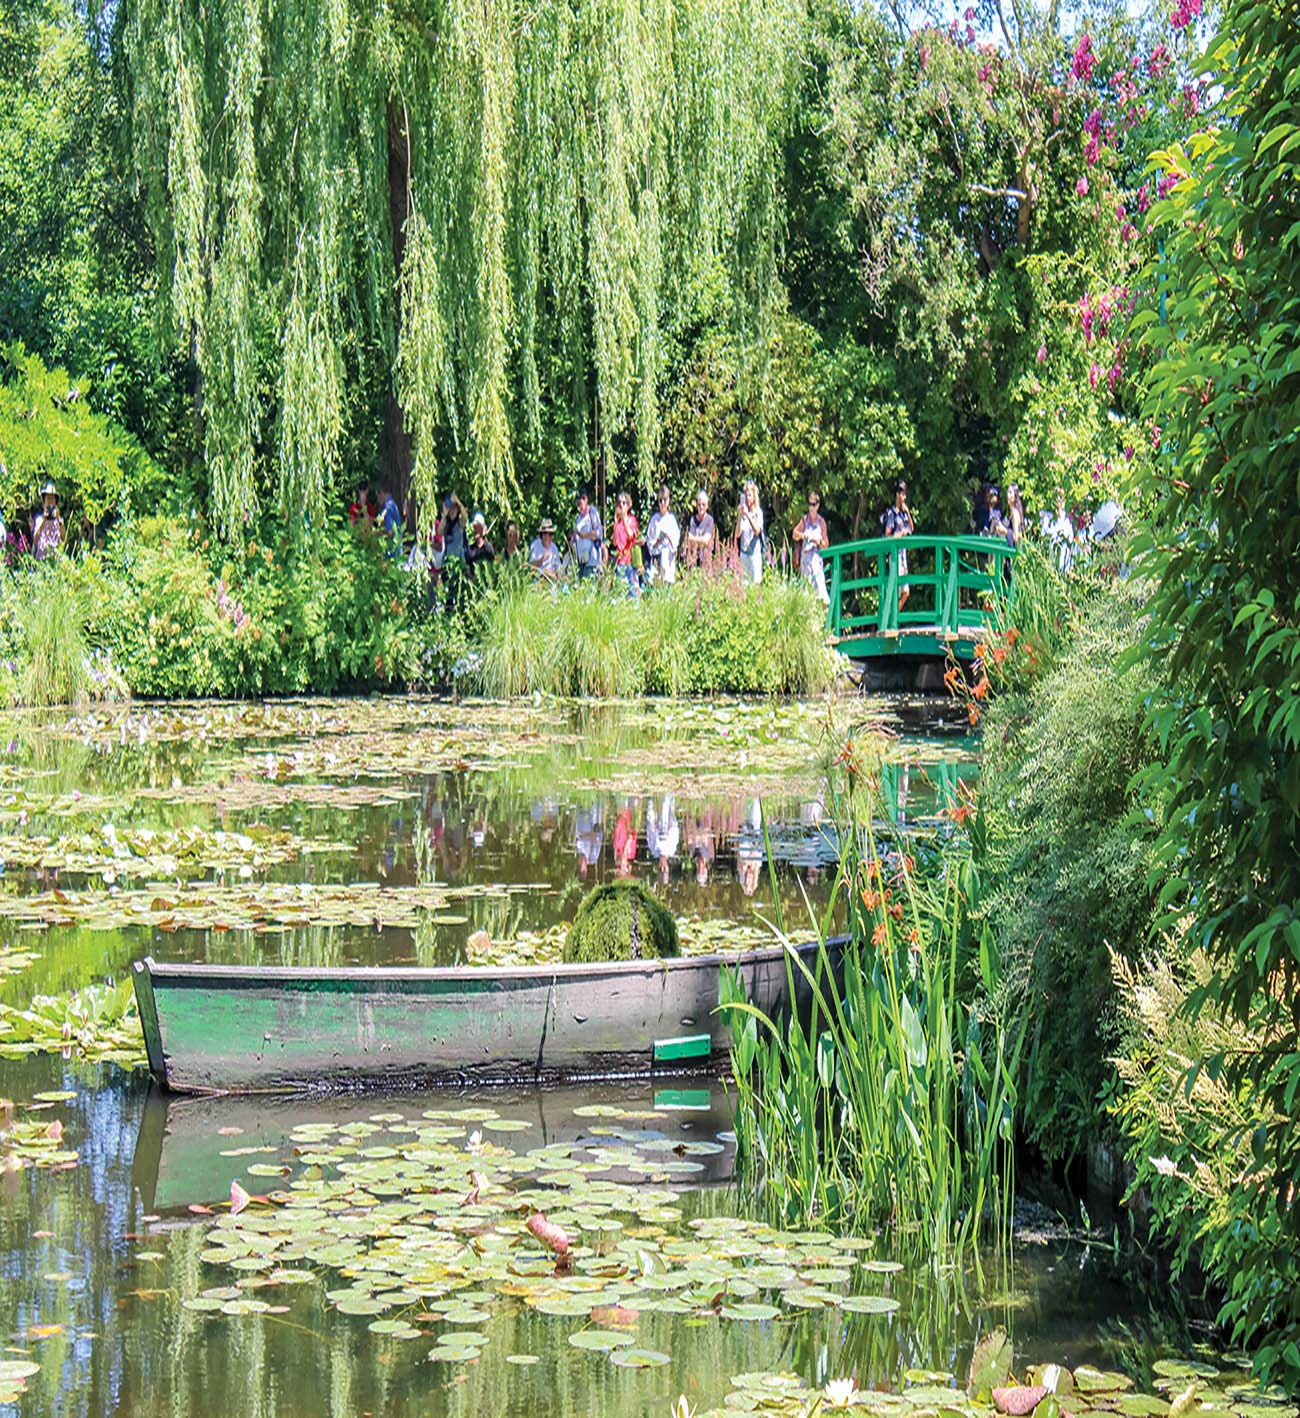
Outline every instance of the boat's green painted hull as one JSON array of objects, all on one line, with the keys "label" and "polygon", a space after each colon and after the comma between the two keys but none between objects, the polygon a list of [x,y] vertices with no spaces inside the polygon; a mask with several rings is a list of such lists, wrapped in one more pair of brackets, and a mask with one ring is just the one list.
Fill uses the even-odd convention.
[{"label": "boat's green painted hull", "polygon": [[[164,1087],[179,1092],[278,1091],[383,1083],[547,1081],[646,1074],[656,1069],[655,1042],[691,1040],[685,1059],[679,1046],[659,1050],[677,1068],[703,1065],[725,1054],[731,1026],[717,1011],[721,967],[739,969],[748,1000],[770,1015],[789,1006],[789,979],[802,974],[780,946],[736,956],[515,968],[294,969],[136,963],[135,981],[151,1071]],[[815,960],[816,946],[799,947],[804,959]]]}]

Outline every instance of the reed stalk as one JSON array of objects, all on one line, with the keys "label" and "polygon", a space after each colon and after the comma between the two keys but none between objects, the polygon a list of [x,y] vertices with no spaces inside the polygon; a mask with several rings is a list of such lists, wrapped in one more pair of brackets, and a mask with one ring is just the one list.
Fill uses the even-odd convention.
[{"label": "reed stalk", "polygon": [[830,937],[827,919],[817,923],[817,950],[810,960],[799,955],[783,931],[790,996],[801,1003],[788,1019],[771,1019],[747,1001],[736,977],[725,978],[721,1008],[732,1018],[732,1068],[738,1094],[736,1129],[743,1173],[784,1223],[892,1228],[935,1252],[1009,1234],[1014,1174],[1015,1071],[1024,1028],[987,1014],[981,1002],[996,998],[1000,962],[990,933],[973,934],[966,905],[975,884],[968,857],[953,841],[914,847],[927,858],[918,867],[909,842],[877,842],[873,792],[836,805],[842,859],[832,907],[847,924],[844,936]]}]

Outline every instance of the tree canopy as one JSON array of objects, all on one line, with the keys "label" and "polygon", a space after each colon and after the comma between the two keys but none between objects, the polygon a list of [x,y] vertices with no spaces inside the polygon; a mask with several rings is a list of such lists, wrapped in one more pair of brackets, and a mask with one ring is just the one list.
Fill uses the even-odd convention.
[{"label": "tree canopy", "polygon": [[[379,401],[395,394],[386,438],[413,441],[415,489],[431,498],[442,458],[466,470],[480,498],[509,502],[515,493],[514,446],[539,437],[541,400],[551,391],[588,413],[603,449],[631,429],[643,471],[658,452],[662,331],[697,273],[720,251],[758,302],[772,277],[777,147],[802,16],[797,1],[587,0],[565,6],[513,0],[420,0],[395,6],[370,0],[230,0],[198,10],[177,0],[136,0],[122,9],[136,158],[145,183],[167,321],[198,367],[213,516],[233,534],[270,486],[285,506],[319,506],[348,438],[362,437]],[[355,387],[372,391],[368,407],[348,395]]]}]

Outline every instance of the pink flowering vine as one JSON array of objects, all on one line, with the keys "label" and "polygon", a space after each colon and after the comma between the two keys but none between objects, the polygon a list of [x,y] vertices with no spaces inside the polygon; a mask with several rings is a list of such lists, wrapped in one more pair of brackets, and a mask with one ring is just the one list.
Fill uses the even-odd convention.
[{"label": "pink flowering vine", "polygon": [[[1074,78],[1085,83],[1090,80],[1096,64],[1097,57],[1093,49],[1090,35],[1085,32],[1078,40],[1074,54],[1071,71]],[[1196,3],[1199,8],[1200,0],[1179,0],[1180,4],[1185,3]]]}]

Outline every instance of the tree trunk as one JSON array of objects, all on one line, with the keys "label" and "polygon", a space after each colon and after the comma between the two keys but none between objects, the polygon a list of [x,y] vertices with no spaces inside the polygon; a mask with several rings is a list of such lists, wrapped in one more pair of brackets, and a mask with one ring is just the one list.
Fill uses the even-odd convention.
[{"label": "tree trunk", "polygon": [[[405,108],[390,100],[387,117],[388,141],[388,186],[394,274],[394,334],[401,328],[400,279],[406,240],[405,224],[409,215],[410,141]],[[415,529],[417,516],[411,485],[413,462],[412,438],[405,424],[404,411],[391,381],[386,395],[380,449],[380,479],[391,491],[410,528]]]}]

